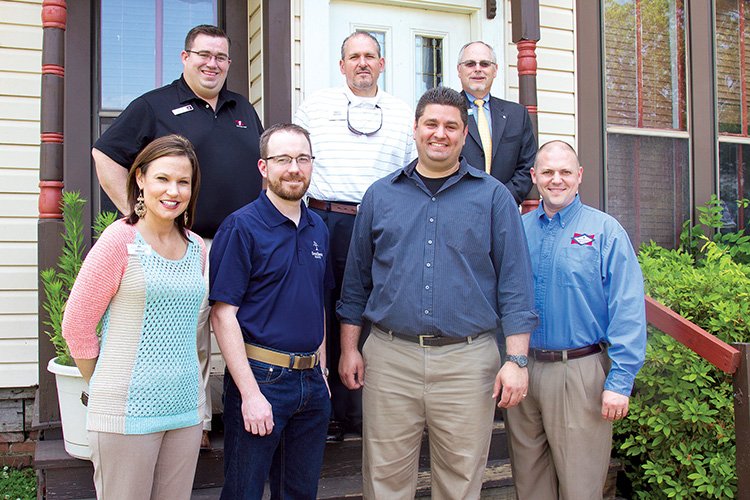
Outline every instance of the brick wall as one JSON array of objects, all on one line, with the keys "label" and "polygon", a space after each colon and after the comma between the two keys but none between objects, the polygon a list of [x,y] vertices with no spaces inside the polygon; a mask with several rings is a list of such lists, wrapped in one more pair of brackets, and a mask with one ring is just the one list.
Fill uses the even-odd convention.
[{"label": "brick wall", "polygon": [[32,465],[37,436],[37,432],[31,430],[32,424],[34,400],[36,387],[28,388],[0,389],[0,466],[23,467]]}]

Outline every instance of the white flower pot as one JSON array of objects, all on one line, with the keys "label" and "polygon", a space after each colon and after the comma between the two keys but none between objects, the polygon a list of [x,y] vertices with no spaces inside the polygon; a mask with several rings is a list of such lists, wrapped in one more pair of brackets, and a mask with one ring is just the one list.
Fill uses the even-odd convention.
[{"label": "white flower pot", "polygon": [[56,363],[56,357],[48,363],[47,370],[56,375],[56,384],[62,424],[65,449],[67,453],[76,458],[90,460],[91,456],[86,428],[87,408],[84,403],[88,396],[88,386],[77,367],[60,365]]}]

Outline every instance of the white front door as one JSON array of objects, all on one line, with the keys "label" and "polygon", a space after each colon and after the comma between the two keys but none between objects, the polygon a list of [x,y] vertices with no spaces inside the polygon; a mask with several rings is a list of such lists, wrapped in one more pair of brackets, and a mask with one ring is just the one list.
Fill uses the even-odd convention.
[{"label": "white front door", "polygon": [[406,7],[391,6],[353,1],[330,1],[330,48],[336,48],[336,59],[332,58],[330,66],[330,86],[338,86],[344,82],[338,63],[340,46],[344,38],[354,31],[368,31],[380,40],[386,65],[379,83],[384,90],[402,99],[413,106],[425,90],[439,85],[460,89],[456,68],[458,52],[463,45],[471,40],[471,16],[467,14]]}]

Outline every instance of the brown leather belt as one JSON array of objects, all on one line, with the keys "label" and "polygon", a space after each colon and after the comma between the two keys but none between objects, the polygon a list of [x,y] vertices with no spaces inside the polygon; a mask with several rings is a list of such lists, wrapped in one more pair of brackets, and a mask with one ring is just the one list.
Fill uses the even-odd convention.
[{"label": "brown leather belt", "polygon": [[579,348],[564,350],[547,350],[530,348],[530,357],[533,357],[536,361],[549,362],[556,362],[575,359],[601,352],[602,348],[601,344],[595,344]]},{"label": "brown leather belt", "polygon": [[264,348],[259,346],[249,344],[245,343],[246,356],[251,359],[276,366],[298,370],[311,369],[318,365],[320,358],[319,353],[315,353],[310,355],[301,355],[289,354]]},{"label": "brown leather belt", "polygon": [[351,215],[356,215],[358,210],[358,204],[350,204],[319,200],[312,198],[308,198],[308,206],[319,210]]},{"label": "brown leather belt", "polygon": [[372,325],[384,333],[400,339],[419,344],[422,347],[435,347],[451,345],[462,343],[470,343],[480,335],[480,334],[468,337],[452,337],[432,335],[418,335],[418,336],[403,334],[389,330],[378,325]]}]

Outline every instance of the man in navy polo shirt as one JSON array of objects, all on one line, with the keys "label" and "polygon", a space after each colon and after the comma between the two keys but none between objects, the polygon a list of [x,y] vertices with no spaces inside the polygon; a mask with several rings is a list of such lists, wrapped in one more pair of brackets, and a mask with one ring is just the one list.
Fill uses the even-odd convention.
[{"label": "man in navy polo shirt", "polygon": [[[192,229],[203,237],[208,245],[224,218],[235,210],[256,199],[262,187],[261,177],[254,166],[259,158],[259,137],[263,129],[256,112],[246,98],[225,88],[225,82],[231,62],[228,36],[216,26],[200,25],[189,30],[181,56],[184,69],[181,77],[170,84],[142,95],[133,101],[95,143],[92,153],[101,186],[120,211],[127,215],[129,211],[125,186],[128,170],[139,151],[154,139],[171,134],[181,134],[193,142],[201,169],[201,188]],[[201,447],[210,447],[206,431],[210,429],[212,401],[208,385],[211,342],[207,324],[204,320],[205,327],[199,327],[198,344],[206,401],[203,411],[204,436]]]},{"label": "man in navy polo shirt", "polygon": [[224,393],[225,454],[223,499],[260,499],[269,473],[272,498],[315,499],[330,413],[329,393],[324,375],[325,370],[324,289],[333,287],[333,278],[328,265],[328,230],[320,217],[300,202],[309,185],[313,162],[309,134],[300,126],[281,123],[270,128],[261,137],[258,167],[269,188],[258,199],[228,216],[217,232],[210,254],[210,300],[213,305],[211,321],[227,365]]}]

